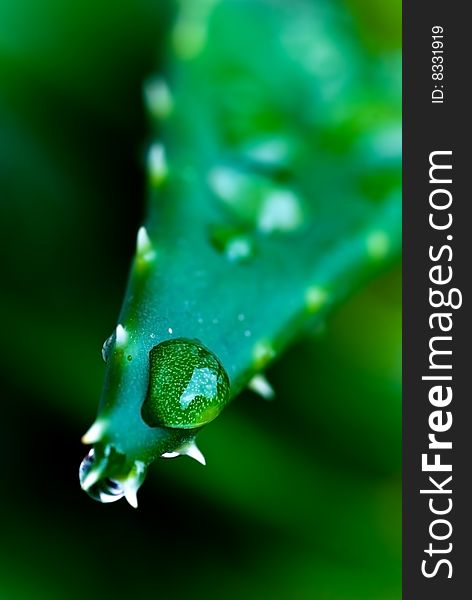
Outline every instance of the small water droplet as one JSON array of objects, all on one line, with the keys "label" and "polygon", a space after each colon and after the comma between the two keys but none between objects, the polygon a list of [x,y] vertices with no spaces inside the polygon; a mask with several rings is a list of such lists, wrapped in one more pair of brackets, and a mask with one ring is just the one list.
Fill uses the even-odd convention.
[{"label": "small water droplet", "polygon": [[246,337],[250,337],[252,334],[253,333],[249,330],[245,330],[244,332],[244,336]]},{"label": "small water droplet", "polygon": [[224,254],[230,262],[245,262],[252,258],[255,252],[253,240],[246,234],[241,233],[240,230],[234,228],[221,226],[213,226],[210,231],[210,241],[213,247],[219,252]]},{"label": "small water droplet", "polygon": [[115,336],[115,332],[113,332],[105,341],[102,346],[101,355],[102,353],[102,358],[106,364],[106,362],[107,362],[110,354],[111,348],[114,342]]},{"label": "small water droplet", "polygon": [[275,169],[279,169],[287,166],[291,159],[293,154],[293,148],[288,139],[280,137],[278,138],[270,138],[253,140],[242,149],[244,155],[251,161],[257,165],[267,168]]},{"label": "small water droplet", "polygon": [[213,318],[212,321],[212,323],[216,325],[217,324],[219,323],[219,319],[217,318]]},{"label": "small water droplet", "polygon": [[245,315],[241,313],[239,314],[238,315],[238,320],[242,322],[243,321],[245,320]]},{"label": "small water droplet", "polygon": [[298,229],[303,221],[303,217],[300,203],[296,195],[291,190],[279,188],[274,190],[266,196],[259,215],[258,222],[258,226],[261,232],[267,233],[278,232],[289,232]]},{"label": "small water droplet", "polygon": [[223,367],[214,354],[197,342],[184,339],[162,341],[150,351],[150,381],[148,394],[142,408],[142,415],[145,422],[152,427],[162,426],[171,428],[190,429],[198,428],[214,419],[229,401],[229,379]]},{"label": "small water droplet", "polygon": [[225,253],[228,259],[232,262],[240,262],[248,260],[252,256],[253,252],[253,247],[251,241],[246,237],[236,237],[230,240],[229,240],[225,248]]},{"label": "small water droplet", "polygon": [[[87,479],[91,474],[94,469],[100,469],[100,473],[103,469],[103,464],[96,462],[95,450],[91,449],[81,463],[79,470],[79,479],[81,486],[85,488],[89,496],[98,501],[105,503],[113,502],[120,499],[124,494],[124,487],[118,482],[105,477],[99,477],[98,480],[89,487],[87,485]],[[94,480],[98,476],[94,474]]]},{"label": "small water droplet", "polygon": [[169,327],[168,329],[168,333],[171,334],[173,333],[173,329]]},{"label": "small water droplet", "polygon": [[132,360],[132,355],[128,355],[127,358],[127,360],[131,362]]}]

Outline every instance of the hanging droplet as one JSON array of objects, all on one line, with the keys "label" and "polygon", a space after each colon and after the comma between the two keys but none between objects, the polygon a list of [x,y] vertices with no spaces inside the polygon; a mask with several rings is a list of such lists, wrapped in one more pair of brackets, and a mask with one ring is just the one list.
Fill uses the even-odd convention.
[{"label": "hanging droplet", "polygon": [[86,490],[90,497],[103,503],[108,503],[116,501],[125,495],[123,485],[118,482],[108,478],[100,479],[97,471],[96,481],[90,484],[92,471],[98,467],[95,464],[95,452],[92,448],[80,465],[79,472],[79,478],[82,488]]},{"label": "hanging droplet", "polygon": [[196,341],[181,339],[164,341],[150,350],[150,378],[147,396],[142,408],[142,417],[147,424],[152,427],[162,426],[172,428],[192,429],[200,427],[213,420],[229,401],[229,379],[223,367],[214,354],[209,351]]},{"label": "hanging droplet", "polygon": [[113,458],[111,458],[113,453],[108,445],[103,453],[98,456],[94,449],[91,449],[82,462],[79,469],[79,479],[81,487],[93,499],[103,503],[108,503],[115,502],[124,496],[132,507],[137,508],[137,492],[145,477],[146,471],[145,465],[140,461],[136,461],[131,469],[125,477],[121,476],[117,479],[106,476]]}]

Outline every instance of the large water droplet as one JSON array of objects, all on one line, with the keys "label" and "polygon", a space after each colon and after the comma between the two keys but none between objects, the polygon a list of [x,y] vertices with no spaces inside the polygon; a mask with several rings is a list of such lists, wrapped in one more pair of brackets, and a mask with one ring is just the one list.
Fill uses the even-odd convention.
[{"label": "large water droplet", "polygon": [[213,420],[229,401],[229,379],[223,367],[216,356],[196,341],[184,339],[164,341],[150,350],[150,376],[148,392],[142,408],[143,419],[151,427],[164,426],[162,427],[189,429],[197,428]]}]

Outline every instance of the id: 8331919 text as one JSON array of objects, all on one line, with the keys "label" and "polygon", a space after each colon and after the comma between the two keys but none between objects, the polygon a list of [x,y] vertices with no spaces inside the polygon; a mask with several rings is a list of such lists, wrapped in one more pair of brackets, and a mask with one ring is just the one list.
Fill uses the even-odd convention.
[{"label": "id: 8331919 text", "polygon": [[433,87],[431,99],[433,104],[444,104],[444,78],[445,74],[444,67],[444,31],[443,27],[439,25],[435,25],[432,29],[432,75]]}]

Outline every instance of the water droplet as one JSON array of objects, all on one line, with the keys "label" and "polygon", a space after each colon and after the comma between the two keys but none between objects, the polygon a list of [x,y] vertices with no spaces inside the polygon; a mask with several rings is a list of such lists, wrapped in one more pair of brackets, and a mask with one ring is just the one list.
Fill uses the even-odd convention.
[{"label": "water droplet", "polygon": [[127,360],[131,362],[132,360],[132,355],[128,355],[127,358]]},{"label": "water droplet", "polygon": [[207,397],[211,396],[217,388],[217,373],[213,370],[205,367],[194,370],[191,378],[186,388],[180,397],[180,405],[182,410],[186,410],[196,397],[200,395]]},{"label": "water droplet", "polygon": [[289,232],[297,229],[303,223],[303,217],[300,203],[296,195],[291,191],[287,189],[275,189],[266,196],[259,215],[258,222],[259,230],[265,233],[280,232]]},{"label": "water droplet", "polygon": [[106,361],[107,363],[114,341],[115,337],[115,333],[112,333],[105,341],[102,346],[101,355],[102,353],[102,358],[106,364]]},{"label": "water droplet", "polygon": [[230,240],[229,240],[225,248],[225,253],[228,259],[233,262],[239,262],[247,260],[251,257],[253,253],[253,249],[251,241],[246,237],[236,237]]},{"label": "water droplet", "polygon": [[197,428],[213,420],[229,401],[229,379],[223,367],[214,354],[195,341],[182,339],[164,341],[150,351],[150,379],[148,393],[142,408],[143,419],[151,427],[163,426],[173,428],[190,429]]},{"label": "water droplet", "polygon": [[245,315],[241,313],[237,315],[239,316],[237,317],[240,322],[241,320],[241,322],[245,320]]},{"label": "water droplet", "polygon": [[120,499],[125,494],[118,482],[115,482],[110,479],[101,479],[92,484],[90,487],[87,487],[87,478],[89,478],[94,468],[96,468],[95,461],[95,452],[92,448],[80,464],[79,471],[79,480],[82,487],[86,486],[87,493],[95,500],[105,503],[112,502]]},{"label": "water droplet", "polygon": [[265,168],[276,169],[286,168],[291,160],[293,153],[293,144],[287,139],[281,138],[269,138],[252,141],[242,149],[243,154],[251,161],[257,165]]},{"label": "water droplet", "polygon": [[106,472],[112,452],[110,452],[110,446],[106,446],[104,455],[97,457],[95,450],[91,449],[82,462],[79,469],[79,479],[81,486],[88,494],[93,499],[103,503],[109,503],[114,502],[125,496],[132,506],[137,507],[136,493],[145,478],[146,468],[143,462],[136,460],[133,467],[126,476],[117,480],[106,477]]},{"label": "water droplet", "polygon": [[173,333],[173,329],[169,327],[168,329],[168,333],[171,334]]},{"label": "water droplet", "polygon": [[252,334],[253,333],[249,330],[245,330],[244,332],[244,336],[246,337],[250,337]]},{"label": "water droplet", "polygon": [[221,226],[213,226],[210,232],[210,241],[215,249],[219,252],[224,253],[229,261],[234,262],[245,262],[252,258],[254,254],[254,243],[248,235],[241,233],[238,229]]}]

